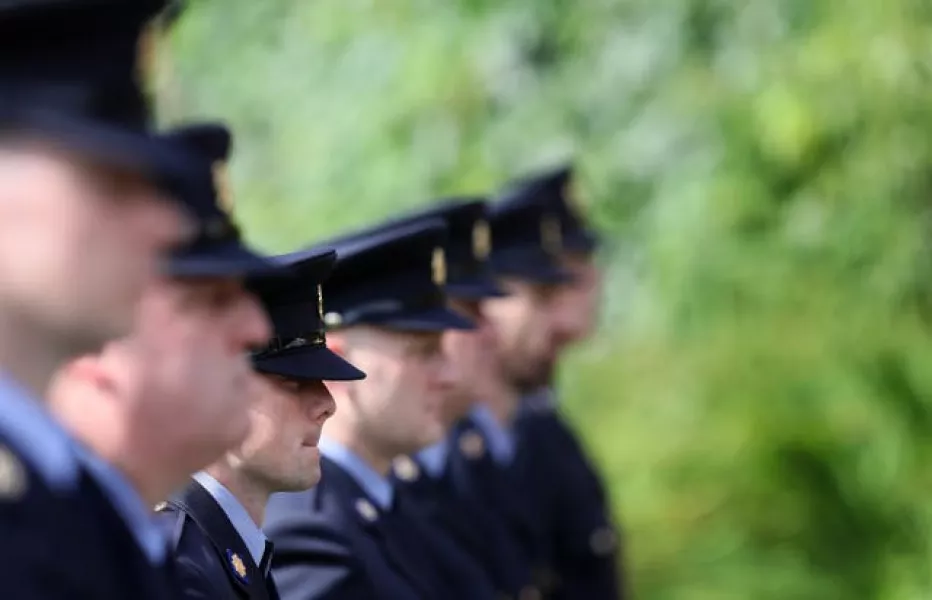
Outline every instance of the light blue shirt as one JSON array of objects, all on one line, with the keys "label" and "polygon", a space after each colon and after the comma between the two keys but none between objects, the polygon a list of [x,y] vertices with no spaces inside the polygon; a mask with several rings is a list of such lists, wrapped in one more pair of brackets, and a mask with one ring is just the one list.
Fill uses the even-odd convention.
[{"label": "light blue shirt", "polygon": [[435,479],[441,478],[445,471],[449,454],[449,441],[445,439],[437,443],[427,447],[420,451],[415,455],[417,461],[429,476]]},{"label": "light blue shirt", "polygon": [[470,411],[470,416],[487,442],[490,454],[494,462],[501,466],[507,466],[514,460],[516,443],[512,431],[499,423],[488,407],[482,404],[476,404]]},{"label": "light blue shirt", "polygon": [[129,529],[139,546],[152,564],[159,565],[165,561],[168,541],[164,532],[157,524],[151,508],[147,505],[124,475],[112,465],[106,462],[87,448],[76,444],[75,448],[77,457],[88,473],[99,485],[102,491]]},{"label": "light blue shirt", "polygon": [[363,489],[373,502],[384,511],[388,511],[391,507],[394,495],[394,490],[387,477],[382,476],[356,454],[343,446],[323,436],[318,445],[321,454],[334,462],[350,474]]},{"label": "light blue shirt", "polygon": [[248,549],[256,565],[260,564],[264,553],[267,539],[259,527],[252,519],[240,501],[224,486],[208,473],[202,471],[197,473],[193,477],[213,498],[221,508]]},{"label": "light blue shirt", "polygon": [[38,474],[52,490],[64,492],[76,489],[80,468],[74,449],[74,440],[48,413],[41,401],[6,375],[0,374],[0,432],[12,447]]}]

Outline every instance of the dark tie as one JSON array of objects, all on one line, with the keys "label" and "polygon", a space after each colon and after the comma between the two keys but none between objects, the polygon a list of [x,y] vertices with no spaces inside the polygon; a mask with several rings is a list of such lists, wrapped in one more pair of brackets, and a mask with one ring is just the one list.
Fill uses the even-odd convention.
[{"label": "dark tie", "polygon": [[264,578],[269,598],[276,600],[279,598],[276,587],[270,572],[270,568],[273,556],[274,545],[271,541],[266,540],[263,554],[258,567]]},{"label": "dark tie", "polygon": [[260,562],[258,566],[261,573],[266,577],[268,576],[272,560],[274,544],[268,540],[265,541],[265,547]]}]

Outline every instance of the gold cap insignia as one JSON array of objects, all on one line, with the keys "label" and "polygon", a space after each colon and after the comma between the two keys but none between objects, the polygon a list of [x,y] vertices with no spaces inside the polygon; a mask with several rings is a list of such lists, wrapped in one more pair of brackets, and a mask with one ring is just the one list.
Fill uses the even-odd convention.
[{"label": "gold cap insignia", "polygon": [[228,213],[232,212],[233,208],[232,188],[230,181],[226,161],[215,161],[212,166],[213,181],[218,205],[220,208]]},{"label": "gold cap insignia", "polygon": [[563,186],[562,193],[568,208],[578,216],[582,215],[585,210],[585,206],[582,197],[579,192],[579,187],[574,177],[568,177]]},{"label": "gold cap insignia", "polygon": [[475,258],[481,261],[486,260],[491,252],[492,246],[491,231],[488,222],[484,220],[478,220],[473,227],[472,236],[473,254]]},{"label": "gold cap insignia", "polygon": [[401,480],[407,482],[412,482],[418,479],[420,475],[420,469],[416,462],[408,456],[402,455],[403,456],[396,457],[393,462],[393,469],[396,476]]},{"label": "gold cap insignia", "polygon": [[542,245],[545,251],[553,255],[559,254],[563,250],[562,237],[562,233],[560,223],[556,217],[550,214],[545,214],[540,221],[540,232]]},{"label": "gold cap insignia", "polygon": [[322,321],[324,321],[324,307],[323,300],[322,285],[318,283],[317,288],[318,317]]},{"label": "gold cap insignia", "polygon": [[358,498],[355,503],[355,509],[364,520],[371,523],[377,519],[378,515],[378,511],[374,505],[368,500],[364,498]]},{"label": "gold cap insignia", "polygon": [[27,478],[25,469],[19,458],[8,448],[4,446],[0,446],[0,501],[14,501],[20,499],[24,495],[27,490]]},{"label": "gold cap insignia", "polygon": [[160,29],[159,23],[153,20],[144,27],[137,41],[136,72],[137,81],[142,89],[146,89],[153,83],[158,65]]},{"label": "gold cap insignia", "polygon": [[481,458],[485,452],[485,442],[481,435],[475,431],[466,431],[459,437],[458,444],[461,451],[467,458],[474,459]]},{"label": "gold cap insignia", "polygon": [[164,511],[169,507],[168,502],[163,501],[158,503],[153,507],[154,512],[160,512]]},{"label": "gold cap insignia", "polygon": [[431,265],[432,269],[432,278],[435,285],[439,286],[443,286],[446,282],[447,277],[445,253],[443,247],[436,247],[433,252]]},{"label": "gold cap insignia", "polygon": [[234,574],[243,582],[248,584],[247,569],[246,564],[238,554],[228,549],[227,552],[228,561],[233,570]]},{"label": "gold cap insignia", "polygon": [[338,327],[343,324],[343,320],[342,315],[336,312],[328,312],[323,315],[323,321],[326,327],[334,328]]},{"label": "gold cap insignia", "polygon": [[590,548],[595,556],[605,556],[612,553],[616,549],[618,541],[618,537],[615,531],[610,526],[604,526],[592,532],[589,539]]}]

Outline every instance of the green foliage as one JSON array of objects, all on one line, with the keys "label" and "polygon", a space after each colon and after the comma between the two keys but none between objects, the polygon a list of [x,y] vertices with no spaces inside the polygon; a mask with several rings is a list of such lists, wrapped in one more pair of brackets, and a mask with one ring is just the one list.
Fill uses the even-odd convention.
[{"label": "green foliage", "polygon": [[238,215],[253,241],[270,250],[286,250],[447,193],[488,191],[515,174],[571,155],[577,158],[593,215],[609,234],[607,297],[601,334],[572,357],[561,382],[568,409],[605,468],[628,536],[630,567],[638,597],[650,600],[911,600],[932,596],[932,442],[932,350],[926,202],[932,185],[932,8],[917,0],[842,3],[825,0],[618,0],[301,1],[201,0],[176,27],[162,85],[163,111],[169,122],[196,117],[223,117],[238,133],[233,172]]}]

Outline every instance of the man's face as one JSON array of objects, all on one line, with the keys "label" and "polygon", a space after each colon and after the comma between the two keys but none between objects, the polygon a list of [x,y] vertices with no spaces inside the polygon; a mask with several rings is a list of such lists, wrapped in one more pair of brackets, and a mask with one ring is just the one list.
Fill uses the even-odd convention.
[{"label": "man's face", "polygon": [[48,149],[19,145],[0,148],[0,302],[4,307],[47,334],[69,355],[99,350],[104,342],[127,334],[132,327],[135,308],[146,284],[156,276],[160,253],[189,237],[191,224],[185,214],[139,175],[87,163]]},{"label": "man's face", "polygon": [[443,404],[443,417],[445,425],[449,427],[468,413],[474,402],[483,395],[483,385],[496,375],[496,336],[491,324],[484,316],[477,301],[454,300],[449,301],[451,308],[471,319],[477,325],[475,330],[448,330],[443,333],[442,342],[442,349],[448,361],[455,370],[455,380]]},{"label": "man's face", "polygon": [[241,469],[249,474],[252,480],[263,482],[268,490],[275,492],[304,490],[316,485],[320,478],[320,459],[317,447],[323,424],[334,413],[335,405],[328,388],[320,381],[299,381],[272,375],[255,374],[254,387],[256,398],[250,411],[251,426],[249,435],[240,447],[231,453],[235,463],[239,463]]},{"label": "man's face", "polygon": [[555,302],[555,327],[558,344],[562,347],[581,341],[591,336],[596,328],[602,287],[602,274],[592,255],[574,254],[567,254],[562,257],[561,266],[572,275],[572,280],[561,286]]},{"label": "man's face", "polygon": [[441,336],[440,332],[424,333],[399,332],[369,327],[361,327],[344,333],[348,360],[368,375],[365,380],[347,384],[348,407],[340,406],[340,412],[346,411],[355,424],[360,436],[373,441],[386,453],[407,454],[439,441],[445,432],[441,414],[443,399],[449,394],[454,375],[441,350]]},{"label": "man's face", "polygon": [[554,323],[556,300],[560,292],[560,286],[534,283],[508,278],[501,282],[502,287],[509,293],[507,297],[484,300],[481,308],[483,316],[491,323],[495,336],[494,349],[498,351],[495,357],[500,377],[510,386],[522,393],[528,393],[548,383],[551,378],[559,348]]},{"label": "man's face", "polygon": [[133,335],[107,347],[100,360],[109,365],[119,397],[131,399],[139,446],[188,473],[213,462],[227,450],[242,441],[249,429],[249,411],[253,398],[250,388],[252,373],[247,351],[268,341],[270,329],[266,316],[256,299],[244,289],[239,281],[226,279],[178,280],[159,278],[150,284],[139,305]]}]

